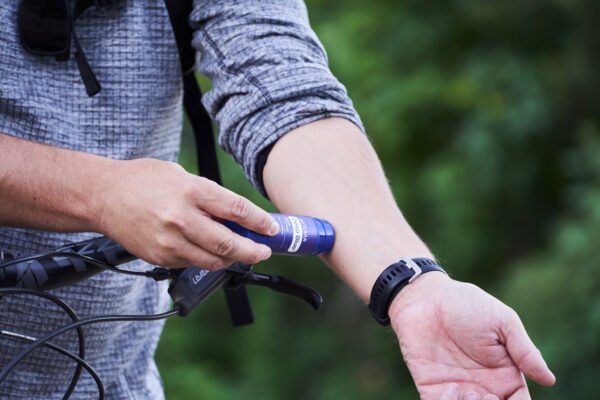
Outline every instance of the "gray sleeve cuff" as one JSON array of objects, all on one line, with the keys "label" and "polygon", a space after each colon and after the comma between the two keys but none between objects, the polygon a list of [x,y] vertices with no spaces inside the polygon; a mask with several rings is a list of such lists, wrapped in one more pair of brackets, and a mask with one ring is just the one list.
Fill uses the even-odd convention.
[{"label": "gray sleeve cuff", "polygon": [[262,180],[262,172],[269,151],[277,140],[291,130],[323,118],[334,117],[346,118],[363,130],[362,124],[344,87],[330,72],[325,51],[309,25],[306,10],[301,0],[243,0],[235,2],[197,2],[191,20],[195,33],[193,43],[199,54],[199,66],[202,72],[210,78],[213,88],[204,95],[203,102],[212,118],[216,120],[220,129],[219,143],[242,167],[249,180],[262,194],[266,195]]},{"label": "gray sleeve cuff", "polygon": [[290,131],[304,125],[324,118],[337,117],[348,119],[364,131],[361,120],[351,105],[349,106],[342,105],[334,101],[327,101],[317,98],[305,98],[291,102],[274,104],[265,118],[257,118],[249,122],[248,128],[252,132],[256,132],[248,152],[245,156],[250,158],[241,161],[245,173],[253,185],[266,197],[266,193],[263,182],[263,170],[270,151],[277,140]]}]

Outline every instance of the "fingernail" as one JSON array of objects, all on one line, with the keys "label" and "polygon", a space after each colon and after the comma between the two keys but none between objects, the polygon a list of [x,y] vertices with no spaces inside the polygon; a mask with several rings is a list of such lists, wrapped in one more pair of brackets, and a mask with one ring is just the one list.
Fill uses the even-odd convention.
[{"label": "fingernail", "polygon": [[278,233],[280,228],[278,223],[274,221],[275,222],[272,222],[271,226],[268,231],[270,235],[274,235]]}]

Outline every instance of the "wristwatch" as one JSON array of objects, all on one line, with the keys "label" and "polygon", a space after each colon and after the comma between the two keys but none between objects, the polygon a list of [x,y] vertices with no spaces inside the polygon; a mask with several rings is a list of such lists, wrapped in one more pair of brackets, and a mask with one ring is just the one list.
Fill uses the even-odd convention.
[{"label": "wristwatch", "polygon": [[401,258],[401,259],[387,267],[379,276],[376,281],[371,292],[369,308],[372,315],[378,323],[387,327],[390,323],[388,312],[390,304],[397,294],[407,285],[424,273],[435,271],[439,271],[445,273],[444,269],[433,260],[426,258]]}]

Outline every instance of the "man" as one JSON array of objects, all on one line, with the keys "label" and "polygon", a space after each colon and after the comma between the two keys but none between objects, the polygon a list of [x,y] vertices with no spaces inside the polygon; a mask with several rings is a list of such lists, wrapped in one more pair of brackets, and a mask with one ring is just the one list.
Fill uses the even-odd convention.
[{"label": "man", "polygon": [[[213,218],[227,218],[264,234],[276,233],[271,217],[247,200],[207,180],[189,174],[176,164],[181,124],[181,87],[178,57],[163,0],[133,2],[115,1],[111,8],[101,11],[90,9],[77,20],[77,34],[103,89],[96,97],[87,98],[74,61],[62,62],[25,53],[17,40],[16,1],[0,4],[0,76],[0,226],[0,249],[36,251],[87,238],[95,231],[110,236],[147,263],[176,267],[196,264],[219,270],[233,261],[253,263],[270,257],[270,249],[233,234]],[[325,261],[366,303],[379,273],[400,258],[433,257],[402,216],[392,196],[379,162],[362,130],[362,126],[342,85],[329,73],[325,52],[309,26],[306,11],[300,0],[197,1],[190,19],[195,31],[193,43],[199,53],[200,68],[214,84],[203,101],[220,126],[221,142],[240,164],[257,189],[268,196],[281,212],[312,215],[329,220],[337,230],[336,245]],[[555,381],[514,311],[476,287],[453,280],[441,272],[425,273],[398,293],[389,309],[389,317],[422,399],[529,399],[523,374],[546,386]],[[87,331],[90,363],[98,368],[111,399],[163,399],[160,381],[152,357],[163,324],[124,323],[90,327]],[[105,272],[76,285],[55,291],[83,315],[111,313],[154,313],[166,309],[168,302],[165,284]],[[2,398],[48,399],[64,394],[65,381],[56,379],[73,365],[42,350],[0,387]],[[41,318],[49,325],[61,323],[62,314],[41,301],[5,298],[0,301],[1,322],[15,331],[39,337]],[[75,393],[77,398],[92,398],[97,390],[90,378],[84,378]],[[3,340],[0,362],[5,365],[21,344]],[[70,342],[68,337],[55,341],[67,347]],[[141,261],[131,268],[148,268]]]}]

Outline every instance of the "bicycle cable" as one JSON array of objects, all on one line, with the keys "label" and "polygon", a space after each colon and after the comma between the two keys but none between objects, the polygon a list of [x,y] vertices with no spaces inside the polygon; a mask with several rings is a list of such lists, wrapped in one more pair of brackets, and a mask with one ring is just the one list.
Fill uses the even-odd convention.
[{"label": "bicycle cable", "polygon": [[153,321],[168,318],[179,314],[179,309],[175,308],[163,313],[148,315],[115,315],[95,316],[77,320],[69,324],[62,326],[40,338],[36,339],[22,350],[4,367],[0,373],[0,384],[14,370],[19,363],[33,351],[55,337],[64,333],[72,329],[80,328],[86,325],[97,323],[106,322],[137,321]]},{"label": "bicycle cable", "polygon": [[[135,271],[116,267],[134,260],[135,256],[108,237],[99,237],[67,245],[59,249],[33,255],[9,254],[7,261],[4,253],[0,252],[0,273],[0,294],[29,294],[46,298],[59,305],[71,318],[72,322],[56,329],[42,337],[34,337],[20,333],[0,331],[0,336],[23,340],[28,342],[0,372],[0,385],[31,352],[43,345],[76,361],[77,366],[63,400],[68,400],[74,391],[84,368],[89,373],[97,385],[100,400],[104,400],[104,388],[100,376],[85,359],[85,345],[82,326],[94,323],[128,321],[150,321],[167,318],[176,315],[185,316],[218,289],[225,289],[227,302],[234,326],[239,326],[253,322],[252,312],[245,289],[245,285],[256,285],[299,298],[318,309],[323,299],[316,290],[299,282],[283,277],[256,273],[252,271],[252,265],[235,263],[224,269],[212,271],[196,266],[190,266],[184,269],[170,269],[159,267],[144,271]],[[106,270],[130,275],[151,278],[157,281],[171,279],[168,292],[173,302],[172,310],[163,313],[148,315],[102,315],[79,319],[73,310],[61,299],[44,291],[73,284]],[[49,341],[72,329],[77,329],[79,344],[79,356]]]},{"label": "bicycle cable", "polygon": [[0,264],[0,268],[5,268],[17,264],[30,261],[37,261],[45,259],[65,257],[66,258],[77,259],[103,269],[125,274],[129,275],[147,277],[157,280],[161,280],[168,279],[174,276],[174,272],[166,268],[162,268],[158,267],[147,271],[134,271],[120,268],[92,257],[77,253],[68,251],[52,251],[46,253],[33,255],[20,258]]},{"label": "bicycle cable", "polygon": [[[67,315],[71,318],[73,322],[79,321],[79,318],[72,307],[55,295],[49,293],[23,288],[0,288],[0,297],[14,295],[31,295],[43,298],[49,300],[63,309]],[[64,400],[68,399],[74,390],[78,382],[81,373],[82,367],[85,368],[84,364],[78,363],[77,367],[72,379],[63,399]],[[83,360],[85,357],[85,341],[83,329],[77,327],[77,333],[79,348],[79,358]],[[1,331],[4,336],[16,337],[14,332],[13,332]],[[28,336],[16,334],[25,339]]]},{"label": "bicycle cable", "polygon": [[[43,345],[60,353],[72,359],[79,364],[78,366],[85,368],[94,380],[98,388],[99,396],[100,400],[104,399],[104,395],[105,391],[104,386],[98,374],[91,365],[82,358],[63,348],[50,342],[43,343]],[[38,339],[32,337],[5,331],[0,331],[0,335],[31,342],[33,342]],[[79,377],[77,379],[73,380],[68,390],[63,397],[63,400],[67,400],[71,395],[78,381]]]}]

